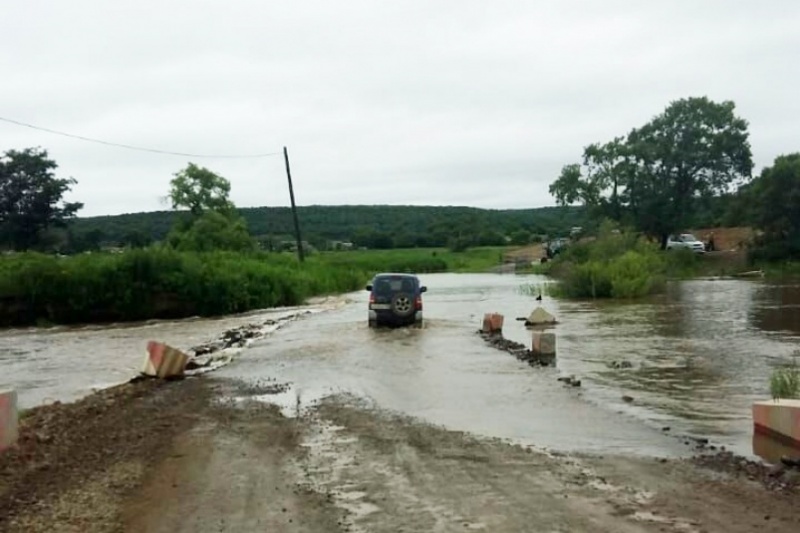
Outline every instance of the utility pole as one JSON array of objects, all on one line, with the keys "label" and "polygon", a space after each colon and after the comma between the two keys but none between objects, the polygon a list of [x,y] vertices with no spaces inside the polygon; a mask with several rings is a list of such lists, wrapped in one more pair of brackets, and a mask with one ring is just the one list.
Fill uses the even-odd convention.
[{"label": "utility pole", "polygon": [[297,245],[297,251],[299,260],[302,264],[304,260],[304,251],[303,251],[301,235],[297,212],[294,195],[287,148],[284,145],[283,150],[288,181],[293,218]]}]

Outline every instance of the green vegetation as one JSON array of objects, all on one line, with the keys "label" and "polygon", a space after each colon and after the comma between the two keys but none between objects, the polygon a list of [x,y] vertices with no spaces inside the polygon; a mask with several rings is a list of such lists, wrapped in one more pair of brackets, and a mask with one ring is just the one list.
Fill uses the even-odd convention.
[{"label": "green vegetation", "polygon": [[32,252],[0,257],[0,326],[20,326],[38,324],[63,324],[222,315],[256,309],[300,304],[310,296],[345,292],[360,289],[378,271],[429,272],[481,270],[499,261],[500,248],[474,249],[462,254],[441,250],[384,251],[316,254],[301,265],[293,255],[261,252],[242,253],[226,252],[183,252],[161,246],[121,253],[90,253],[61,258]]},{"label": "green vegetation", "polygon": [[665,252],[660,250],[657,244],[632,232],[618,232],[611,223],[604,223],[597,239],[575,243],[568,247],[553,260],[539,267],[560,281],[547,286],[547,292],[555,296],[570,298],[605,298],[628,299],[642,297],[662,291],[667,279],[695,276],[700,270],[702,260],[687,250]]},{"label": "green vegetation", "polygon": [[251,251],[256,249],[256,242],[247,231],[246,223],[236,210],[229,198],[230,184],[226,179],[205,168],[190,163],[187,168],[175,174],[172,181],[169,195],[174,209],[186,209],[189,213],[184,213],[176,220],[173,228],[167,237],[167,243],[175,249],[184,251],[207,252],[218,250],[231,251]]},{"label": "green vegetation", "polygon": [[789,366],[775,369],[770,378],[770,391],[773,399],[800,399],[800,369],[795,362]]},{"label": "green vegetation", "polygon": [[764,168],[761,174],[746,191],[742,192],[742,204],[747,205],[754,214],[758,226],[762,232],[755,247],[751,251],[751,260],[771,262],[800,259],[800,152],[789,155],[777,157],[772,166]]},{"label": "green vegetation", "polygon": [[729,193],[736,186],[748,182],[753,166],[746,121],[736,116],[734,102],[717,103],[704,97],[682,99],[674,102],[648,123],[606,143],[591,144],[584,149],[583,164],[565,165],[559,178],[552,183],[550,191],[561,205],[584,204],[594,216],[611,219],[657,240],[663,249],[669,234],[685,230],[713,198]]},{"label": "green vegetation", "polygon": [[505,247],[480,247],[458,252],[445,249],[422,249],[359,251],[343,253],[331,252],[317,254],[311,257],[308,261],[346,268],[354,268],[368,273],[390,272],[436,273],[441,272],[485,272],[501,263]]},{"label": "green vegetation", "polygon": [[[319,250],[327,250],[332,241],[346,241],[367,249],[450,248],[505,245],[507,236],[517,243],[525,244],[540,235],[565,235],[571,227],[585,225],[585,210],[580,207],[548,207],[532,209],[492,210],[467,207],[437,206],[299,206],[298,213],[304,239]],[[72,248],[62,248],[69,252],[90,249],[94,246],[134,246],[144,240],[155,242],[165,240],[181,213],[173,211],[152,212],[76,219],[70,226]],[[291,210],[287,207],[238,208],[249,231],[265,250],[279,250],[284,241],[294,241]]]},{"label": "green vegetation", "polygon": [[29,148],[21,151],[9,150],[0,157],[0,246],[18,250],[26,250],[35,248],[44,244],[47,230],[54,227],[63,227],[70,218],[82,207],[82,203],[71,203],[63,202],[63,197],[77,181],[73,179],[58,179],[54,174],[57,165],[44,150]]}]

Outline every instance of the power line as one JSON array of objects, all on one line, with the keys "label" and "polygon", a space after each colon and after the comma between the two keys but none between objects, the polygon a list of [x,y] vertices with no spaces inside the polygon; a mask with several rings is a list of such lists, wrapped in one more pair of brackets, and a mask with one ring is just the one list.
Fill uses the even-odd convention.
[{"label": "power line", "polygon": [[1,121],[28,128],[62,136],[103,145],[139,151],[168,155],[173,155],[186,157],[201,158],[234,159],[246,159],[270,157],[282,154],[282,152],[275,152],[256,154],[230,155],[218,155],[196,154],[177,152],[136,146],[100,140],[37,126],[8,118],[0,117]]}]

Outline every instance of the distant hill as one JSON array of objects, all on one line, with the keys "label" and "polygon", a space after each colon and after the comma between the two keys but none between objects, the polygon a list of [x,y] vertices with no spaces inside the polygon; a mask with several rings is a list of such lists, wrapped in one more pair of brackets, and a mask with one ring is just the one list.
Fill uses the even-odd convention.
[{"label": "distant hill", "polygon": [[[483,244],[498,244],[507,237],[522,241],[528,240],[531,234],[559,235],[568,232],[570,227],[584,225],[584,210],[579,207],[547,207],[531,209],[500,210],[447,206],[388,206],[347,205],[343,206],[304,206],[297,209],[304,239],[319,247],[332,240],[355,242],[357,245],[377,248],[448,245],[454,239],[466,240],[468,245]],[[78,218],[72,222],[70,229],[77,240],[87,239],[113,245],[123,245],[142,240],[159,241],[167,235],[179,213],[171,211],[157,211],[109,216]],[[250,233],[260,238],[262,242],[273,243],[293,238],[293,224],[291,210],[287,207],[261,207],[239,209],[247,222]]]}]

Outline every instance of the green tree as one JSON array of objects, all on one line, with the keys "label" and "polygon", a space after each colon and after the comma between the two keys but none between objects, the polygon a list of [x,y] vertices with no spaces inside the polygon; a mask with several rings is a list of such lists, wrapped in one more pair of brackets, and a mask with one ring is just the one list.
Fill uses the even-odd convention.
[{"label": "green tree", "polygon": [[532,237],[530,232],[526,230],[523,229],[516,231],[510,235],[511,244],[516,245],[526,245],[530,243]]},{"label": "green tree", "polygon": [[132,248],[144,248],[148,246],[152,243],[152,238],[145,232],[139,229],[134,229],[125,234],[124,238],[120,244]]},{"label": "green tree", "polygon": [[480,246],[501,246],[506,244],[505,236],[496,231],[484,230],[478,235],[477,240],[477,244]]},{"label": "green tree", "polygon": [[176,173],[171,181],[171,187],[169,195],[173,209],[188,209],[194,217],[198,217],[208,210],[223,212],[231,211],[235,208],[229,198],[231,186],[228,180],[203,167],[200,167],[190,162],[186,168]]},{"label": "green tree", "polygon": [[661,241],[663,248],[670,233],[684,229],[697,213],[698,209],[711,198],[726,194],[749,180],[753,166],[746,121],[736,116],[734,102],[716,103],[705,97],[683,99],[673,102],[660,114],[643,126],[604,144],[591,144],[584,149],[583,165],[566,165],[549,189],[561,206],[579,202],[591,209],[593,215],[607,217],[631,226]]},{"label": "green tree", "polygon": [[756,257],[770,260],[790,258],[795,259],[800,258],[800,153],[778,156],[772,166],[764,168],[760,176],[752,183],[751,198],[755,200],[757,225],[763,232],[759,244],[759,249],[755,252]]},{"label": "green tree", "polygon": [[167,237],[167,242],[176,249],[187,251],[210,251],[214,250],[247,251],[256,249],[256,241],[250,236],[245,222],[229,198],[230,188],[229,181],[207,169],[190,163],[185,169],[177,173],[171,181],[170,198],[174,209],[186,208],[190,216],[178,219]]},{"label": "green tree", "polygon": [[78,182],[71,178],[56,178],[54,172],[57,166],[44,149],[29,148],[20,151],[10,150],[0,157],[0,240],[3,245],[18,250],[25,250],[38,247],[41,243],[42,235],[51,227],[65,227],[67,222],[84,204],[77,202],[64,202],[63,197]]},{"label": "green tree", "polygon": [[232,219],[225,214],[215,211],[207,211],[196,219],[191,221],[186,228],[178,226],[170,233],[167,239],[169,245],[178,250],[204,252],[219,250],[238,251],[248,251],[256,249],[256,243],[247,230],[244,220],[240,216]]}]

